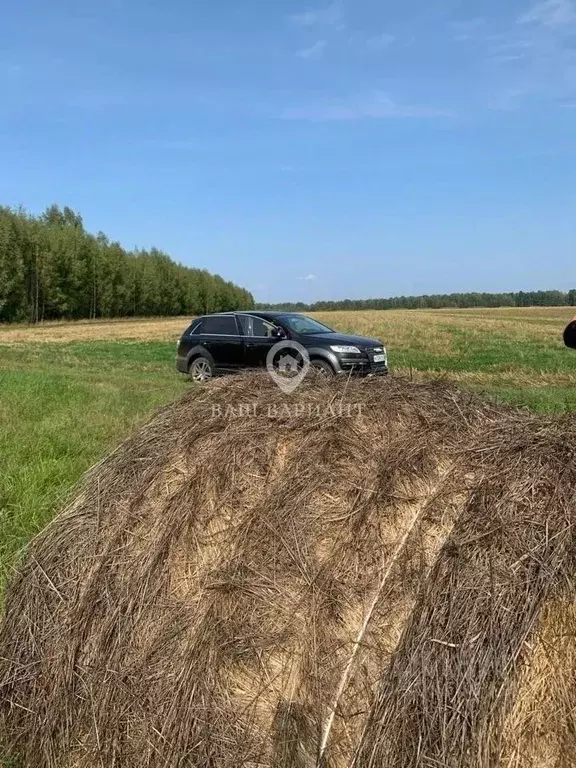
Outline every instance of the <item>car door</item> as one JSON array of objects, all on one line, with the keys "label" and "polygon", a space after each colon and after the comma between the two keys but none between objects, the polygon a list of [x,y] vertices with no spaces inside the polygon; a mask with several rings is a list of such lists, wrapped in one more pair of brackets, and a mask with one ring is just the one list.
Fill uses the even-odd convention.
[{"label": "car door", "polygon": [[199,338],[200,345],[211,355],[217,368],[228,369],[235,369],[241,367],[244,361],[244,344],[236,319],[234,315],[213,315],[204,317]]},{"label": "car door", "polygon": [[278,327],[271,322],[255,316],[249,315],[239,315],[238,320],[242,331],[245,351],[245,365],[248,367],[265,367],[268,353],[273,346],[278,343],[280,339],[272,335],[274,329]]}]

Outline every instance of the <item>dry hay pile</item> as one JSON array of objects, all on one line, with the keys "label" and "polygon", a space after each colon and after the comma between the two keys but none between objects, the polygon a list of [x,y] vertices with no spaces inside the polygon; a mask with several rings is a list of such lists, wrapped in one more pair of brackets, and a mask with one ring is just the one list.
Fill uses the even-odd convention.
[{"label": "dry hay pile", "polygon": [[[70,507],[32,544],[9,590],[0,637],[0,739],[22,765],[37,768],[314,768],[442,768],[562,768],[576,764],[575,462],[576,426],[570,419],[550,421],[494,406],[442,384],[414,385],[401,381],[307,382],[294,397],[283,396],[266,375],[230,378],[192,392],[166,410],[88,475]],[[250,413],[225,411],[250,402]],[[355,404],[349,414],[340,403]]]}]

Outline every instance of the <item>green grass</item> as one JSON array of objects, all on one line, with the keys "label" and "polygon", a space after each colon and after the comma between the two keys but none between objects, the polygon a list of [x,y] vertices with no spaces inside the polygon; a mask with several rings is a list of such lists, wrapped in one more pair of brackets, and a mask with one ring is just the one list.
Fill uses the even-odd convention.
[{"label": "green grass", "polygon": [[566,349],[559,340],[552,344],[539,337],[520,340],[511,338],[501,333],[466,332],[459,328],[446,326],[441,329],[452,340],[450,353],[435,353],[429,349],[406,348],[393,353],[393,361],[397,367],[443,376],[456,380],[460,385],[521,407],[527,407],[535,412],[557,414],[576,411],[576,353]]},{"label": "green grass", "polygon": [[162,342],[138,343],[106,342],[88,342],[63,345],[0,346],[0,569],[0,580],[4,577],[18,550],[50,520],[62,499],[87,469],[101,458],[159,406],[171,401],[185,390],[187,383],[174,372],[174,345]]},{"label": "green grass", "polygon": [[516,406],[530,408],[534,413],[560,415],[576,411],[576,387],[556,387],[552,386],[542,387],[512,387],[495,385],[488,389],[480,388],[478,390],[488,395]]}]

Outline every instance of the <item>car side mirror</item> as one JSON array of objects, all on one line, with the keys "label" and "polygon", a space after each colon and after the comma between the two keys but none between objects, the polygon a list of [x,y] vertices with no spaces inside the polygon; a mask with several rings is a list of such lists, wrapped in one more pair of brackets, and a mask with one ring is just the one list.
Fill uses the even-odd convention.
[{"label": "car side mirror", "polygon": [[279,327],[276,327],[272,329],[272,337],[278,339],[282,339],[286,338],[286,335],[285,330]]}]

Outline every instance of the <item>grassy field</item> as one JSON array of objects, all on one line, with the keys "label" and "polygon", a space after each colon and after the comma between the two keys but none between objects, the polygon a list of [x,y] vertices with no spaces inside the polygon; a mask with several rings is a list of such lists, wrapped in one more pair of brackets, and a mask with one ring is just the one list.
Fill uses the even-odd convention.
[{"label": "grassy field", "polygon": [[[184,317],[161,320],[48,324],[40,328],[0,327],[0,583],[5,576],[19,548],[44,526],[83,472],[112,449],[159,406],[176,398],[190,385],[173,370],[175,343],[187,322]],[[322,313],[316,317],[336,329],[378,337],[388,344],[392,370],[415,378],[448,377],[467,387],[543,412],[560,413],[576,409],[576,355],[562,347],[561,332],[570,315],[570,309],[543,309]]]}]

